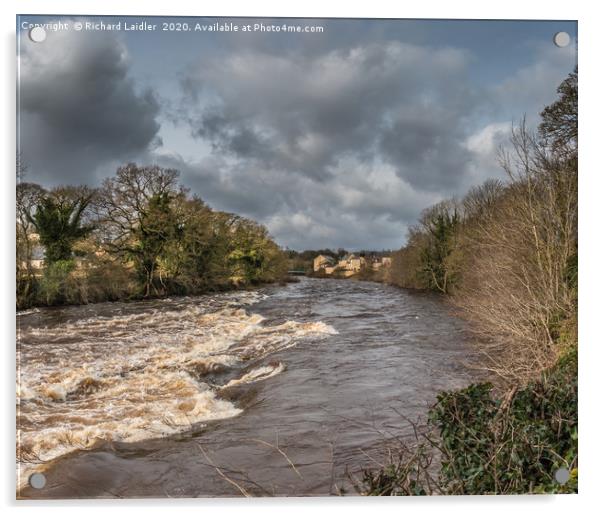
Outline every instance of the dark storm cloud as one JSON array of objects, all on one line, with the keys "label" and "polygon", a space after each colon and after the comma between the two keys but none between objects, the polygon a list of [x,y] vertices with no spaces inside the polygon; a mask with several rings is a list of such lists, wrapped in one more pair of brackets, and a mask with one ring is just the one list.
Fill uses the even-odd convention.
[{"label": "dark storm cloud", "polygon": [[[465,75],[471,57],[465,52],[454,49],[433,49],[390,40],[310,55],[276,55],[248,49],[242,52],[206,58],[184,78],[186,111],[195,136],[208,140],[217,151],[227,153],[237,158],[260,160],[264,166],[323,180],[331,178],[341,157],[352,155],[360,161],[369,161],[382,154],[395,168],[400,178],[419,188],[454,187],[462,181],[462,174],[470,155],[459,143],[468,136],[463,121],[472,111],[467,107],[476,99],[467,86]],[[192,101],[197,105],[190,116]]]},{"label": "dark storm cloud", "polygon": [[412,185],[422,189],[455,192],[463,182],[467,167],[472,157],[470,151],[462,145],[467,134],[463,128],[456,126],[462,115],[456,112],[439,115],[434,108],[426,108],[423,113],[419,111],[408,116],[399,116],[391,126],[384,130],[380,142],[380,148],[389,161],[397,167],[397,173]]},{"label": "dark storm cloud", "polygon": [[180,169],[182,182],[215,208],[242,214],[266,224],[279,243],[298,249],[314,247],[393,248],[402,244],[407,228],[426,207],[446,197],[462,194],[471,186],[502,173],[496,162],[497,145],[506,141],[512,124],[526,112],[533,121],[543,106],[554,100],[556,87],[573,67],[574,49],[557,49],[551,43],[537,47],[527,41],[533,33],[519,24],[496,24],[497,42],[491,43],[488,25],[468,33],[456,23],[313,20],[327,28],[323,34],[180,34],[166,39],[152,34],[128,34],[121,40],[111,33],[51,33],[44,44],[35,45],[23,38],[21,70],[21,140],[24,160],[32,170],[29,179],[44,184],[98,182],[128,160]]},{"label": "dark storm cloud", "polygon": [[[177,169],[183,182],[212,206],[218,209],[253,217],[255,219],[263,220],[281,209],[287,203],[293,206],[288,192],[294,188],[294,182],[287,185],[278,182],[278,177],[274,177],[270,172],[250,166],[234,165],[217,156],[211,156],[198,161],[190,162],[179,156],[169,155],[149,156],[148,162],[154,162],[165,168]],[[281,175],[280,180],[285,180]]]},{"label": "dark storm cloud", "polygon": [[160,107],[150,90],[138,92],[128,74],[129,66],[125,47],[115,36],[92,32],[50,32],[43,43],[32,43],[25,35],[21,35],[20,88],[21,117],[20,122],[22,160],[36,176],[49,183],[66,182],[95,182],[94,173],[98,165],[111,161],[125,160],[147,149],[155,141],[159,128],[156,118]]},{"label": "dark storm cloud", "polygon": [[495,84],[476,83],[469,78],[476,64],[473,52],[457,48],[421,46],[387,38],[345,45],[334,36],[332,41],[322,41],[323,47],[312,45],[311,50],[248,45],[204,55],[197,64],[188,68],[181,82],[183,102],[177,118],[186,120],[194,137],[210,144],[214,155],[222,160],[211,181],[199,162],[188,166],[186,176],[218,207],[238,211],[265,222],[282,244],[300,248],[310,246],[393,247],[403,240],[407,226],[414,222],[422,209],[448,196],[459,195],[487,178],[502,175],[496,160],[497,148],[509,135],[514,104],[532,113],[537,100],[553,100],[556,84],[562,80],[567,58],[549,49],[536,53],[536,61]]}]

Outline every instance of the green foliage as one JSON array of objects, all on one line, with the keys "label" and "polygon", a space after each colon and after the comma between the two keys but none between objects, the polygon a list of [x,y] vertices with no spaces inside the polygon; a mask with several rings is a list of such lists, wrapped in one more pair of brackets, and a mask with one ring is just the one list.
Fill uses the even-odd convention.
[{"label": "green foliage", "polygon": [[455,275],[451,266],[451,256],[455,248],[455,241],[460,220],[455,208],[452,214],[447,210],[437,213],[426,222],[428,237],[421,253],[422,272],[427,288],[447,294],[455,279]]},{"label": "green foliage", "polygon": [[[497,371],[505,378],[512,377],[518,385],[500,394],[489,383],[475,384],[459,391],[442,392],[429,412],[428,430],[421,435],[414,451],[400,456],[399,462],[364,474],[363,483],[367,493],[377,495],[412,495],[416,493],[479,494],[577,493],[578,466],[577,308],[578,255],[577,250],[577,71],[559,86],[559,99],[543,111],[538,139],[521,128],[512,135],[515,154],[502,161],[511,181],[507,185],[492,181],[470,191],[462,203],[462,218],[438,206],[424,212],[420,225],[411,229],[406,247],[394,254],[392,271],[399,285],[449,291],[453,285],[454,302],[464,310],[485,334],[506,336],[505,346],[495,348],[497,363],[508,361]],[[436,456],[439,463],[436,477],[430,476],[426,456]],[[560,467],[569,470],[569,481],[561,486],[554,477]],[[533,380],[533,369],[544,371]]]},{"label": "green foliage", "polygon": [[419,224],[410,228],[407,246],[392,254],[392,266],[388,278],[389,282],[407,288],[431,290],[443,293],[449,293],[458,280],[458,256],[459,248],[458,239],[461,228],[461,221],[457,206],[453,202],[445,201],[423,211]]},{"label": "green foliage", "polygon": [[[470,283],[474,262],[483,262],[487,254],[493,252],[498,243],[519,255],[523,253],[533,254],[532,246],[540,248],[542,244],[567,244],[566,240],[575,239],[575,252],[566,268],[566,282],[576,288],[576,234],[570,233],[576,225],[576,192],[578,105],[578,77],[576,68],[558,87],[558,99],[543,110],[537,136],[518,130],[513,136],[513,155],[502,153],[502,165],[509,176],[509,183],[491,180],[470,190],[456,209],[455,201],[444,201],[423,212],[420,223],[410,228],[406,246],[394,253],[390,282],[403,287],[426,289],[449,293],[463,288],[465,280]],[[508,280],[517,275],[505,262],[494,264],[504,270]],[[528,233],[522,235],[519,220],[531,219]],[[560,263],[543,263],[543,259],[539,254],[540,266],[553,270]],[[508,163],[523,163],[519,170],[511,170]],[[466,289],[473,290],[477,285],[470,284]]]},{"label": "green foliage", "polygon": [[163,192],[152,195],[148,201],[145,210],[141,212],[138,226],[132,227],[131,236],[134,242],[129,252],[129,256],[135,264],[140,280],[144,286],[144,296],[148,297],[151,293],[151,288],[154,288],[155,293],[161,293],[154,283],[154,275],[159,259],[163,256],[168,243],[179,236],[178,223],[172,207],[172,198],[169,192]]},{"label": "green foliage", "polygon": [[17,271],[16,280],[16,309],[26,309],[35,303],[38,296],[38,282],[34,276],[24,274]]},{"label": "green foliage", "polygon": [[131,270],[118,261],[105,254],[96,255],[94,251],[96,247],[94,240],[86,241],[86,246],[80,244],[79,250],[85,257],[80,261],[81,267],[77,272],[79,276],[79,287],[78,300],[74,300],[73,303],[89,303],[109,301],[116,301],[135,297],[139,290],[139,286],[136,282],[136,276]]},{"label": "green foliage", "polygon": [[90,195],[79,196],[73,199],[58,195],[47,195],[41,198],[31,219],[39,235],[40,242],[45,248],[45,260],[49,265],[61,261],[69,261],[72,257],[72,249],[75,242],[89,234],[93,226],[82,226],[82,215],[90,200]]},{"label": "green foliage", "polygon": [[573,351],[539,380],[530,382],[527,386],[500,399],[493,398],[490,384],[477,384],[457,392],[447,392],[440,395],[437,403],[430,412],[430,420],[439,430],[441,447],[444,451],[440,479],[444,488],[457,494],[577,492],[576,476],[565,485],[558,484],[553,476],[561,466],[573,471],[577,466],[577,353]]},{"label": "green foliage", "polygon": [[321,276],[327,276],[323,271],[317,274],[313,272],[313,261],[317,256],[322,255],[331,257],[335,262],[338,261],[348,254],[349,252],[343,248],[339,248],[335,250],[331,249],[305,250],[300,252],[289,249],[285,251],[285,255],[288,260],[287,270],[304,271],[310,275]]},{"label": "green foliage", "polygon": [[72,260],[57,260],[59,261],[50,262],[46,267],[39,283],[39,295],[47,305],[62,304],[66,302],[69,296],[69,276],[76,266]]},{"label": "green foliage", "polygon": [[545,108],[541,113],[542,122],[539,127],[539,132],[548,142],[554,151],[563,154],[576,152],[578,133],[578,80],[577,67],[560,85],[557,90],[559,97],[555,102]]},{"label": "green foliage", "polygon": [[511,132],[509,149],[499,151],[500,163],[508,178],[506,182],[488,181],[471,189],[461,201],[453,200],[444,201],[424,211],[418,223],[410,228],[406,246],[393,254],[393,261],[388,280],[403,287],[435,290],[449,295],[449,300],[471,323],[471,327],[482,336],[478,344],[488,358],[487,367],[508,382],[523,383],[551,366],[566,348],[560,337],[565,325],[577,316],[577,252],[578,220],[577,147],[577,76],[576,71],[559,86],[559,99],[544,110],[538,134],[529,131],[524,122]]},{"label": "green foliage", "polygon": [[94,261],[93,266],[86,267],[77,266],[74,260],[64,261],[58,261],[45,267],[41,276],[36,282],[35,303],[46,305],[83,304],[94,302],[113,301],[131,297],[135,290],[131,277],[127,270],[118,263],[107,259]]},{"label": "green foliage", "polygon": [[254,284],[261,281],[269,271],[274,271],[279,275],[283,275],[286,271],[286,265],[284,256],[270,238],[265,228],[249,220],[236,220],[235,228],[231,233],[230,251],[227,256],[227,261],[230,267],[232,280],[237,284]]},{"label": "green foliage", "polygon": [[[129,164],[118,169],[116,176],[106,180],[104,186],[93,194],[85,188],[60,188],[47,193],[34,184],[20,189],[21,208],[18,223],[17,283],[18,307],[23,308],[33,304],[51,305],[69,303],[82,303],[177,294],[193,294],[284,280],[287,276],[286,257],[262,225],[239,216],[212,210],[177,184],[177,171]],[[33,247],[38,243],[26,224],[34,224],[46,256],[45,267],[41,269],[32,266]],[[93,224],[84,225],[82,220],[93,215]],[[94,209],[87,210],[92,201]]]},{"label": "green foliage", "polygon": [[38,283],[33,265],[35,245],[34,236],[35,228],[32,222],[32,214],[40,200],[47,192],[38,185],[21,181],[24,171],[19,161],[17,167],[19,181],[16,190],[16,293],[16,301],[18,309],[26,308],[35,301],[37,293]]},{"label": "green foliage", "polygon": [[[373,495],[422,495],[426,493],[456,494],[460,495],[475,494],[576,493],[578,472],[577,377],[577,354],[574,346],[559,361],[555,367],[520,389],[512,390],[501,397],[494,397],[490,383],[475,384],[459,391],[443,392],[429,412],[429,426],[411,453],[407,452],[400,455],[398,461],[379,470],[365,471],[363,477],[364,494]],[[555,473],[560,467],[570,471],[568,483],[561,485],[555,480]],[[429,472],[436,456],[440,464],[435,477]]]}]

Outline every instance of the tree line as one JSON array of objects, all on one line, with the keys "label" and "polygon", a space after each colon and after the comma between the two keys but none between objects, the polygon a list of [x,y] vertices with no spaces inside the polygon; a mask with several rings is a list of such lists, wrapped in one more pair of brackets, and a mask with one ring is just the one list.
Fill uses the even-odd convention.
[{"label": "tree line", "polygon": [[404,287],[433,290],[448,295],[452,303],[459,307],[489,344],[486,350],[490,367],[511,381],[531,377],[550,367],[576,338],[577,287],[577,69],[558,88],[559,98],[541,113],[541,122],[536,131],[529,131],[524,120],[513,128],[509,148],[499,150],[499,161],[507,176],[507,181],[491,180],[471,189],[463,198],[446,200],[425,210],[416,224],[410,228],[406,246],[394,253],[389,281]]},{"label": "tree line", "polygon": [[23,181],[24,168],[18,164],[21,179],[17,186],[17,256],[16,264],[17,286],[17,307],[156,297],[174,294],[195,294],[282,280],[286,278],[286,257],[270,236],[266,228],[252,220],[233,214],[213,210],[198,197],[177,183],[179,175],[176,170],[130,164],[120,167],[114,176],[106,179],[101,187],[65,186],[49,189]]}]

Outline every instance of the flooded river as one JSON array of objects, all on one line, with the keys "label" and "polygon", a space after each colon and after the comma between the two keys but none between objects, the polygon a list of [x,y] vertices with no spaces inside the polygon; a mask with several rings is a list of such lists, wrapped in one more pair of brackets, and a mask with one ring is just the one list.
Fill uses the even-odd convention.
[{"label": "flooded river", "polygon": [[[388,437],[409,432],[401,415],[414,419],[424,415],[439,390],[462,387],[475,380],[476,374],[469,364],[475,360],[463,321],[451,316],[439,297],[368,282],[303,278],[300,282],[249,291],[142,302],[101,304],[61,308],[36,309],[18,314],[18,484],[23,498],[90,497],[178,497],[264,495],[330,495],[349,486],[344,475],[379,460]],[[48,482],[41,491],[27,487],[27,479],[33,471],[43,471]]]}]

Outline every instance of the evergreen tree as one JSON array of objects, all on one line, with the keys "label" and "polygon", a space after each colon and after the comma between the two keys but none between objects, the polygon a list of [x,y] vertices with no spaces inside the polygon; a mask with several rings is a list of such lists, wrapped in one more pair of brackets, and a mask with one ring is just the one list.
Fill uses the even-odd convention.
[{"label": "evergreen tree", "polygon": [[93,225],[83,225],[82,220],[84,212],[90,203],[93,193],[86,190],[77,191],[60,189],[54,191],[50,194],[43,196],[38,203],[34,215],[28,215],[30,221],[34,226],[39,236],[39,241],[45,248],[45,260],[47,265],[62,261],[70,261],[73,254],[73,246],[76,242],[89,234],[93,229]]},{"label": "evergreen tree", "polygon": [[553,150],[562,154],[574,155],[577,149],[578,129],[578,76],[577,67],[560,85],[557,89],[559,96],[558,100],[545,108],[541,113],[542,121],[539,126],[540,135],[548,142]]},{"label": "evergreen tree", "polygon": [[455,238],[457,229],[460,221],[457,211],[454,209],[453,213],[446,211],[441,212],[435,215],[430,221],[428,226],[429,240],[428,245],[423,249],[422,258],[423,269],[426,279],[429,288],[435,290],[447,293],[452,282],[453,278],[449,264],[449,258],[455,248]]}]

